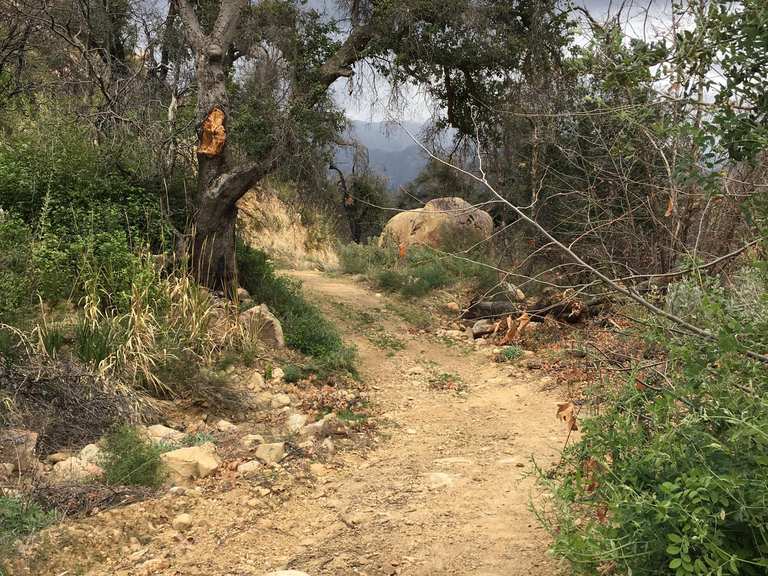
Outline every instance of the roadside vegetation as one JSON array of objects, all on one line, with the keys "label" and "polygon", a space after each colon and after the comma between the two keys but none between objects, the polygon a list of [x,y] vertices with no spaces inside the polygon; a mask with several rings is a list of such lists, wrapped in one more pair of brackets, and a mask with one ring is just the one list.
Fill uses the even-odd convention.
[{"label": "roadside vegetation", "polygon": [[[168,401],[203,404],[220,413],[242,413],[253,406],[241,383],[229,375],[231,366],[257,368],[277,353],[266,348],[252,323],[239,321],[242,310],[263,302],[283,320],[288,347],[307,356],[306,370],[327,378],[355,372],[355,351],[344,344],[337,329],[301,295],[300,285],[276,275],[265,254],[243,248],[241,281],[254,291],[252,297],[238,304],[197,283],[186,259],[177,257],[175,231],[184,222],[183,179],[164,182],[162,192],[157,181],[140,175],[147,167],[141,157],[119,161],[110,146],[93,142],[87,131],[50,110],[40,110],[0,143],[0,427],[33,430],[39,434],[35,453],[40,460],[57,451],[76,450],[89,443],[103,441],[103,482],[117,493],[125,486],[157,488],[166,478],[158,456],[172,447],[149,443],[134,425],[162,421]],[[60,494],[38,499],[34,487],[25,485],[16,473],[0,482],[17,490],[20,496],[2,496],[0,503],[0,548],[52,522],[58,509]],[[23,111],[0,110],[0,120],[25,116]],[[186,438],[187,446],[211,440],[209,434]]]},{"label": "roadside vegetation", "polygon": [[266,303],[281,322],[284,331],[287,344],[310,357],[315,368],[324,374],[340,371],[355,373],[355,349],[344,344],[338,330],[322,313],[318,307],[311,303],[303,296],[299,282],[277,274],[271,261],[266,253],[248,247],[241,243],[238,248],[239,282],[256,301]]},{"label": "roadside vegetation", "polygon": [[490,290],[498,284],[498,275],[485,252],[479,250],[453,253],[448,249],[439,251],[426,246],[411,246],[402,257],[396,247],[389,246],[379,247],[375,242],[365,244],[352,244],[340,247],[340,255],[341,269],[346,273],[363,275],[376,289],[399,294],[407,298],[416,298],[424,296],[438,289],[450,287],[462,282],[469,284],[475,290],[479,292]]},{"label": "roadside vegetation", "polygon": [[[146,441],[134,426],[161,419],[170,402],[206,414],[250,410],[254,395],[232,377],[238,367],[260,368],[255,388],[268,387],[279,351],[266,349],[254,326],[239,319],[248,306],[266,304],[280,321],[289,349],[283,380],[298,389],[308,379],[319,381],[314,408],[338,412],[339,420],[368,424],[368,407],[334,384],[356,377],[356,352],[295,281],[278,273],[269,255],[238,240],[238,203],[253,187],[276,188],[298,221],[310,225],[304,248],[318,249],[338,240],[341,269],[396,297],[383,306],[422,331],[430,326],[431,312],[422,299],[446,289],[466,288],[472,302],[452,302],[453,332],[497,340],[496,360],[513,364],[534,351],[523,349],[520,330],[545,341],[549,326],[594,322],[598,333],[630,339],[633,345],[616,351],[588,341],[581,351],[595,381],[572,392],[568,447],[557,466],[540,474],[552,497],[538,513],[552,535],[554,554],[580,576],[764,576],[768,571],[768,104],[766,96],[768,5],[764,0],[676,2],[661,10],[672,28],[628,32],[637,15],[624,12],[597,18],[585,7],[551,0],[338,2],[341,17],[329,18],[301,0],[136,3],[29,1],[0,3],[0,426],[34,431],[37,458],[104,438],[104,474],[111,491],[124,484],[153,488],[162,484],[161,447]],[[434,105],[434,123],[416,136],[433,155],[423,172],[394,199],[358,144],[347,140],[346,121],[330,87],[361,69],[386,77],[393,86],[417,86]],[[440,247],[383,245],[375,239],[393,205],[405,210],[451,194],[486,212],[486,238],[443,236]],[[55,515],[25,494],[0,492],[0,548],[50,523]],[[395,356],[405,344],[366,314],[345,314],[377,348]],[[429,387],[464,395],[472,388],[455,373],[431,371]],[[341,149],[349,153],[349,175],[335,165]],[[263,212],[252,233],[268,228],[271,215]],[[193,445],[210,440],[204,431],[183,441]],[[264,405],[290,406],[274,396]]]},{"label": "roadside vegetation", "polygon": [[681,284],[676,290],[687,293],[685,315],[720,334],[715,342],[672,335],[663,324],[645,334],[648,348],[664,352],[629,364],[626,377],[614,378],[594,395],[601,398],[599,415],[582,420],[583,439],[567,449],[553,484],[556,506],[545,519],[555,539],[554,552],[570,560],[577,575],[608,571],[641,575],[765,574],[768,569],[768,483],[768,415],[766,366],[760,361],[746,359],[738,350],[743,346],[765,349],[768,344],[768,281],[763,263],[757,262],[748,277],[741,277],[740,288],[725,293],[714,278]]},{"label": "roadside vegetation", "polygon": [[[10,554],[15,541],[47,526],[55,520],[55,514],[51,512],[46,512],[35,502],[21,497],[0,495],[0,555]],[[0,566],[0,575],[3,570]]]}]

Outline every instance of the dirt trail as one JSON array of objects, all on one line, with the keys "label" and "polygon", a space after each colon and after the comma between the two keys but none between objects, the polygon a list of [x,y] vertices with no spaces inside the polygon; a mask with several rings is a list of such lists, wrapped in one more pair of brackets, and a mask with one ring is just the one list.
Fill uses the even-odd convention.
[{"label": "dirt trail", "polygon": [[[315,536],[311,546],[291,560],[290,567],[312,574],[373,574],[510,576],[555,574],[554,567],[545,552],[547,536],[528,509],[534,495],[530,456],[535,455],[539,463],[546,464],[557,458],[564,437],[554,418],[556,399],[539,390],[541,386],[525,375],[510,377],[510,367],[490,362],[486,354],[422,337],[407,337],[403,321],[391,313],[381,318],[388,331],[404,339],[406,347],[390,358],[361,334],[349,329],[346,337],[359,347],[362,377],[374,388],[374,401],[391,421],[390,438],[358,465],[345,468],[338,476],[331,477],[317,495],[328,499],[322,506],[329,523],[338,509],[345,527]],[[347,279],[330,278],[317,273],[298,273],[306,288],[344,325],[344,309],[382,310],[383,299]],[[468,386],[467,396],[430,389],[419,369],[427,362],[433,371],[459,374]]]},{"label": "dirt trail", "polygon": [[[554,417],[556,399],[548,395],[527,371],[489,361],[488,354],[472,350],[468,344],[446,342],[432,336],[408,334],[406,323],[386,305],[387,300],[347,278],[334,278],[313,272],[297,272],[308,294],[333,316],[360,352],[362,376],[369,385],[379,424],[378,441],[372,450],[339,453],[322,466],[314,465],[312,477],[292,479],[290,489],[260,498],[253,487],[233,479],[230,486],[213,490],[175,495],[104,513],[63,529],[73,541],[59,540],[57,555],[83,556],[82,539],[134,534],[131,548],[119,547],[87,572],[92,575],[170,575],[259,576],[274,569],[302,570],[311,576],[361,574],[370,576],[399,575],[550,576],[558,571],[546,554],[547,534],[539,527],[528,506],[535,495],[530,456],[546,466],[557,458],[565,436]],[[365,336],[356,321],[362,311],[374,316],[388,334],[401,339],[405,348],[387,353]],[[428,374],[455,373],[467,384],[466,394],[430,388]],[[170,520],[178,512],[189,512],[196,528],[183,535],[170,529]],[[58,566],[74,567],[61,558]],[[67,569],[64,574],[86,573]]]}]

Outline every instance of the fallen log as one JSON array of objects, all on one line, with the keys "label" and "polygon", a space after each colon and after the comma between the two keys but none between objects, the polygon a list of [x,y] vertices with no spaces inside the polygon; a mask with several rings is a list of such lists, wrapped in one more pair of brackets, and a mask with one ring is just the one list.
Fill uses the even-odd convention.
[{"label": "fallen log", "polygon": [[483,318],[490,319],[511,316],[518,316],[524,313],[528,314],[532,322],[542,322],[546,316],[569,323],[577,323],[588,317],[598,314],[605,306],[611,302],[611,298],[606,296],[596,297],[587,301],[565,295],[559,292],[545,292],[534,304],[527,306],[523,303],[518,303],[507,301],[480,301],[472,303],[461,317],[466,320]]},{"label": "fallen log", "polygon": [[506,301],[480,301],[471,304],[461,317],[465,319],[492,318],[520,314],[525,308],[524,304],[517,303]]}]

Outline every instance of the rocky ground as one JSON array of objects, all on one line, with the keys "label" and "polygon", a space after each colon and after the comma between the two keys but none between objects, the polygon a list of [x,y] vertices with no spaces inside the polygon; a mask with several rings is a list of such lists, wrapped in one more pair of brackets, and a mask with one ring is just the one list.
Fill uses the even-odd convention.
[{"label": "rocky ground", "polygon": [[551,381],[519,363],[493,363],[491,347],[474,347],[459,333],[424,333],[408,325],[408,316],[385,298],[346,278],[334,278],[315,272],[300,272],[306,290],[338,323],[360,352],[362,391],[349,391],[367,402],[367,415],[342,414],[317,421],[299,410],[301,391],[295,388],[260,393],[265,415],[260,422],[214,423],[216,445],[195,448],[208,453],[205,466],[174,466],[174,486],[149,499],[57,525],[34,537],[12,565],[11,574],[70,575],[261,575],[271,573],[320,575],[365,574],[369,576],[463,574],[480,576],[547,575],[558,571],[546,553],[548,534],[538,526],[530,507],[541,499],[532,476],[533,462],[546,468],[556,462],[568,432],[555,416],[559,398],[551,390]]}]

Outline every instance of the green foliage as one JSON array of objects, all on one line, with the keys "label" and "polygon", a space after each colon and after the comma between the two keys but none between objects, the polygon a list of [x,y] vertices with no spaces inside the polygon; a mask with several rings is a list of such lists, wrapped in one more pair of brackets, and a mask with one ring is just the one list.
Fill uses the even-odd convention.
[{"label": "green foliage", "polygon": [[354,174],[348,182],[349,190],[344,196],[343,203],[350,229],[351,237],[354,242],[366,242],[370,239],[379,235],[387,219],[387,212],[381,208],[389,204],[387,196],[386,183],[384,179],[368,173]]},{"label": "green foliage", "polygon": [[363,245],[352,244],[341,247],[339,254],[342,270],[347,273],[364,274],[380,289],[391,292],[397,292],[407,297],[422,297],[437,289],[463,281],[473,282],[478,290],[486,290],[497,284],[496,271],[483,264],[487,256],[478,252],[455,257],[424,247],[410,247],[404,260],[399,260],[397,251],[390,247],[381,248],[373,243]]},{"label": "green foliage", "polygon": [[523,349],[515,345],[507,346],[503,348],[500,357],[505,361],[513,361],[518,359],[523,356]]},{"label": "green foliage", "polygon": [[[25,255],[25,279],[17,285],[26,289],[28,298],[33,299],[37,293],[46,301],[76,300],[85,293],[85,285],[92,281],[108,304],[120,307],[127,303],[140,260],[135,255],[146,243],[158,248],[163,245],[165,232],[157,190],[135,179],[112,156],[109,149],[98,147],[82,128],[64,121],[52,113],[41,111],[36,117],[31,115],[25,119],[26,128],[0,143],[0,207],[14,215],[3,227],[14,226],[18,235],[16,253]],[[0,302],[5,294],[14,297],[0,284]],[[21,231],[17,218],[26,223],[27,231]]]},{"label": "green foliage", "polygon": [[[420,208],[429,201],[446,195],[446,191],[450,190],[450,195],[460,197],[473,204],[481,203],[487,190],[470,177],[458,171],[454,168],[431,158],[428,163],[418,176],[400,193],[397,203],[398,208],[410,210]],[[485,207],[486,211],[494,207]]]},{"label": "green foliage", "polygon": [[97,366],[109,357],[118,346],[114,325],[108,322],[94,323],[82,319],[75,329],[75,334],[73,351],[75,356],[85,363]]},{"label": "green foliage", "polygon": [[355,411],[351,409],[344,409],[336,412],[336,415],[339,420],[352,424],[358,424],[366,422],[370,417],[368,414],[360,412]]},{"label": "green foliage", "polygon": [[209,443],[215,443],[215,438],[212,434],[205,432],[197,432],[195,433],[186,435],[181,442],[181,447],[187,447],[198,446]]},{"label": "green foliage", "polygon": [[31,230],[18,218],[0,213],[0,321],[7,321],[11,315],[15,316],[22,308],[29,308],[34,304],[33,295],[33,280],[31,272]]},{"label": "green foliage", "polygon": [[255,301],[266,304],[281,322],[288,345],[311,357],[323,371],[335,371],[342,370],[355,373],[355,350],[344,345],[338,331],[319,309],[308,301],[301,293],[300,283],[277,275],[272,264],[264,253],[239,243],[237,253],[240,284],[249,292]]},{"label": "green foliage", "polygon": [[439,124],[453,126],[465,134],[492,131],[500,118],[495,112],[503,108],[498,98],[504,93],[505,76],[512,74],[534,81],[534,76],[558,67],[564,45],[569,37],[568,13],[552,0],[521,0],[516,2],[455,0],[434,1],[430,0],[387,0],[373,3],[379,36],[370,48],[371,53],[379,57],[371,62],[395,84],[408,82],[420,84],[448,115]]},{"label": "green foliage", "polygon": [[[768,100],[765,93],[766,39],[765,32],[768,27],[768,6],[763,0],[747,0],[737,3],[730,0],[717,0],[706,4],[706,10],[696,11],[696,27],[678,32],[677,64],[690,72],[687,90],[692,94],[700,81],[704,89],[715,94],[714,112],[699,135],[703,144],[713,151],[723,146],[732,160],[752,159],[768,146]],[[708,72],[714,69],[719,73],[716,79]]]},{"label": "green foliage", "polygon": [[56,518],[53,513],[42,510],[38,504],[22,498],[0,495],[0,553],[9,548],[15,540],[26,536],[49,525]]},{"label": "green foliage", "polygon": [[396,261],[396,255],[394,251],[380,249],[373,241],[363,244],[350,244],[344,245],[339,248],[339,255],[341,267],[343,272],[349,274],[365,274],[372,270],[387,267],[391,267]]},{"label": "green foliage", "polygon": [[[555,537],[554,552],[570,560],[577,574],[593,574],[611,565],[617,573],[676,576],[722,574],[762,575],[768,572],[768,395],[768,379],[765,364],[744,358],[743,350],[768,351],[768,280],[762,265],[743,270],[740,288],[727,294],[712,278],[696,285],[696,299],[686,300],[687,315],[719,336],[715,342],[669,335],[665,330],[648,336],[669,350],[669,366],[664,377],[646,379],[644,385],[635,385],[635,373],[601,409],[601,414],[583,424],[583,439],[565,453],[564,474],[554,486],[557,506],[551,519]],[[676,290],[678,298],[694,289],[691,285]]]},{"label": "green foliage", "polygon": [[159,456],[164,450],[142,436],[136,428],[124,426],[112,430],[104,439],[103,458],[100,464],[104,471],[104,478],[107,483],[113,485],[133,485],[153,487],[157,487],[164,481],[165,473]]},{"label": "green foliage", "polygon": [[285,382],[290,383],[294,383],[299,381],[306,376],[306,372],[304,368],[295,364],[288,364],[284,369],[284,378]]},{"label": "green foliage", "polygon": [[13,211],[33,226],[78,235],[93,230],[127,229],[138,237],[144,237],[153,224],[149,220],[159,215],[159,205],[153,209],[152,193],[131,182],[110,157],[107,151],[97,148],[86,131],[51,114],[44,113],[29,122],[28,128],[0,144],[0,204],[4,209]]}]

